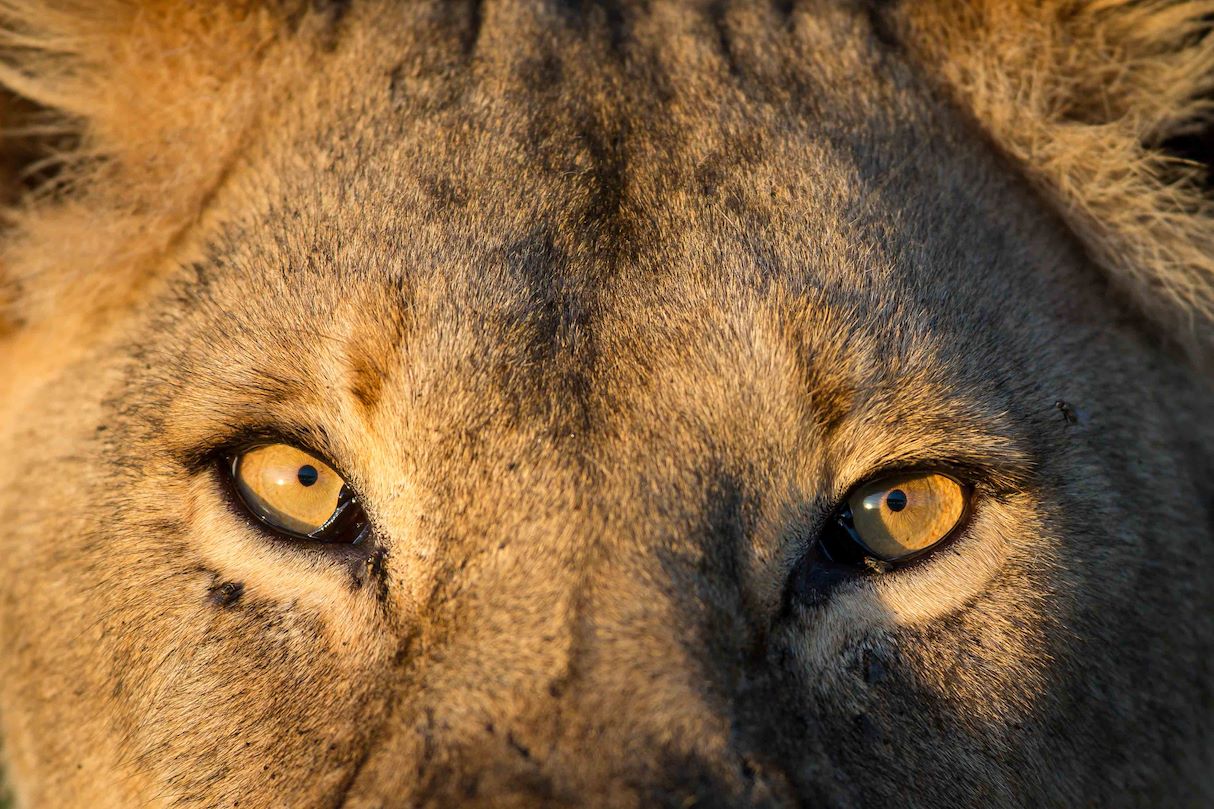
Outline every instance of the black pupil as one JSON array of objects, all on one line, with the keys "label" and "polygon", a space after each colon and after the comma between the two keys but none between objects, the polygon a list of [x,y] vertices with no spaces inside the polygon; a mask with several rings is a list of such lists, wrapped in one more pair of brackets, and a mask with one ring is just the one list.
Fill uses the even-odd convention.
[{"label": "black pupil", "polygon": [[908,500],[906,495],[901,489],[895,489],[888,494],[886,500],[886,504],[889,509],[894,512],[899,512],[906,507]]},{"label": "black pupil", "polygon": [[319,477],[318,469],[310,465],[304,465],[299,470],[297,476],[300,483],[305,487],[309,487],[316,483]]}]

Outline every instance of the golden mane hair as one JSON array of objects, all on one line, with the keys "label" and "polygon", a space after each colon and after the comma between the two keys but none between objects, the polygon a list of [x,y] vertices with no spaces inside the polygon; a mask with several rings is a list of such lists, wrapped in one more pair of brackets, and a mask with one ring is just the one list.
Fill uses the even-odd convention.
[{"label": "golden mane hair", "polygon": [[1214,340],[1214,203],[1200,188],[1205,168],[1169,154],[1161,145],[1209,124],[1214,88],[1214,37],[1210,33],[1214,2],[1147,0],[937,0],[907,3],[902,11],[912,49],[942,77],[1000,147],[1021,164],[1033,184],[1051,200],[1092,256],[1143,312],[1206,362]]},{"label": "golden mane hair", "polygon": [[0,321],[40,320],[58,311],[102,310],[127,298],[205,207],[235,154],[244,146],[260,112],[306,63],[308,49],[296,35],[307,19],[282,4],[236,0],[202,3],[126,0],[0,0],[0,88],[37,106],[37,112],[5,121],[9,138],[32,135],[56,146],[31,168],[48,176],[6,212],[8,230],[0,255]]}]

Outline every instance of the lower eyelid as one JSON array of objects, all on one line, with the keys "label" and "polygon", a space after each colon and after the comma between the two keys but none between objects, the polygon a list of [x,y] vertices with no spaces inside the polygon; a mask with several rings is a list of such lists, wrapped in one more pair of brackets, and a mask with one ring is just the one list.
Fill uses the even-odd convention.
[{"label": "lower eyelid", "polygon": [[217,469],[213,474],[213,482],[223,494],[224,507],[228,514],[276,548],[289,549],[296,553],[315,554],[329,561],[366,561],[378,547],[373,539],[369,522],[355,542],[327,542],[315,539],[288,537],[276,531],[250,514],[236,498],[235,492],[223,492],[232,486]]}]

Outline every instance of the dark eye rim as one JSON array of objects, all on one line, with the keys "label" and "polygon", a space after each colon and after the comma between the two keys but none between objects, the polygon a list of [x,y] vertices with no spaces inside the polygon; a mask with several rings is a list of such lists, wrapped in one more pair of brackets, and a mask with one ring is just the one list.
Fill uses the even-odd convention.
[{"label": "dark eye rim", "polygon": [[[889,573],[900,572],[928,562],[932,556],[952,545],[965,533],[977,508],[980,492],[999,498],[1012,491],[978,468],[968,469],[960,465],[938,462],[880,468],[862,477],[839,497],[829,511],[823,510],[817,529],[789,573],[785,588],[784,610],[793,610],[795,605],[812,609],[824,605],[842,588],[847,588]],[[950,531],[932,546],[893,562],[885,561],[873,554],[841,517],[856,490],[885,478],[910,474],[942,474],[959,483],[965,493],[966,501],[961,515]]]},{"label": "dark eye rim", "polygon": [[[831,513],[813,546],[823,560],[833,564],[854,566],[858,569],[901,569],[914,562],[922,560],[953,543],[968,528],[973,512],[978,486],[947,467],[915,466],[917,467],[886,469],[867,476],[849,488]],[[887,559],[876,553],[863,541],[855,527],[849,504],[850,499],[857,490],[887,478],[904,477],[913,475],[937,475],[948,478],[960,486],[964,499],[962,512],[949,532],[926,548],[892,559]],[[845,537],[850,547],[838,544],[839,537]]]},{"label": "dark eye rim", "polygon": [[[247,518],[276,541],[331,547],[346,547],[364,545],[371,534],[371,525],[357,493],[345,482],[346,478],[338,466],[331,462],[324,454],[292,441],[269,439],[244,443],[219,452],[216,461],[216,470],[229,500],[242,516]],[[325,524],[315,531],[307,534],[292,531],[275,524],[257,512],[240,491],[236,481],[237,467],[243,455],[256,449],[277,444],[290,446],[313,457],[329,466],[344,480],[334,513]]]}]

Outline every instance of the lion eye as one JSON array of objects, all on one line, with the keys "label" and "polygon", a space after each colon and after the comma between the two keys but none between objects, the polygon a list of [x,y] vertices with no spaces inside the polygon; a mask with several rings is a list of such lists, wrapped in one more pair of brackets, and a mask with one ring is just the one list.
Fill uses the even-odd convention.
[{"label": "lion eye", "polygon": [[889,563],[905,561],[928,551],[949,537],[961,522],[967,509],[969,496],[968,489],[952,477],[937,473],[909,473],[883,477],[859,486],[850,496],[837,517],[851,537],[868,556]]},{"label": "lion eye", "polygon": [[230,473],[235,491],[246,509],[263,524],[290,537],[332,542],[356,542],[366,527],[365,515],[346,482],[333,468],[313,454],[287,444],[269,444],[250,448],[231,457]]}]

